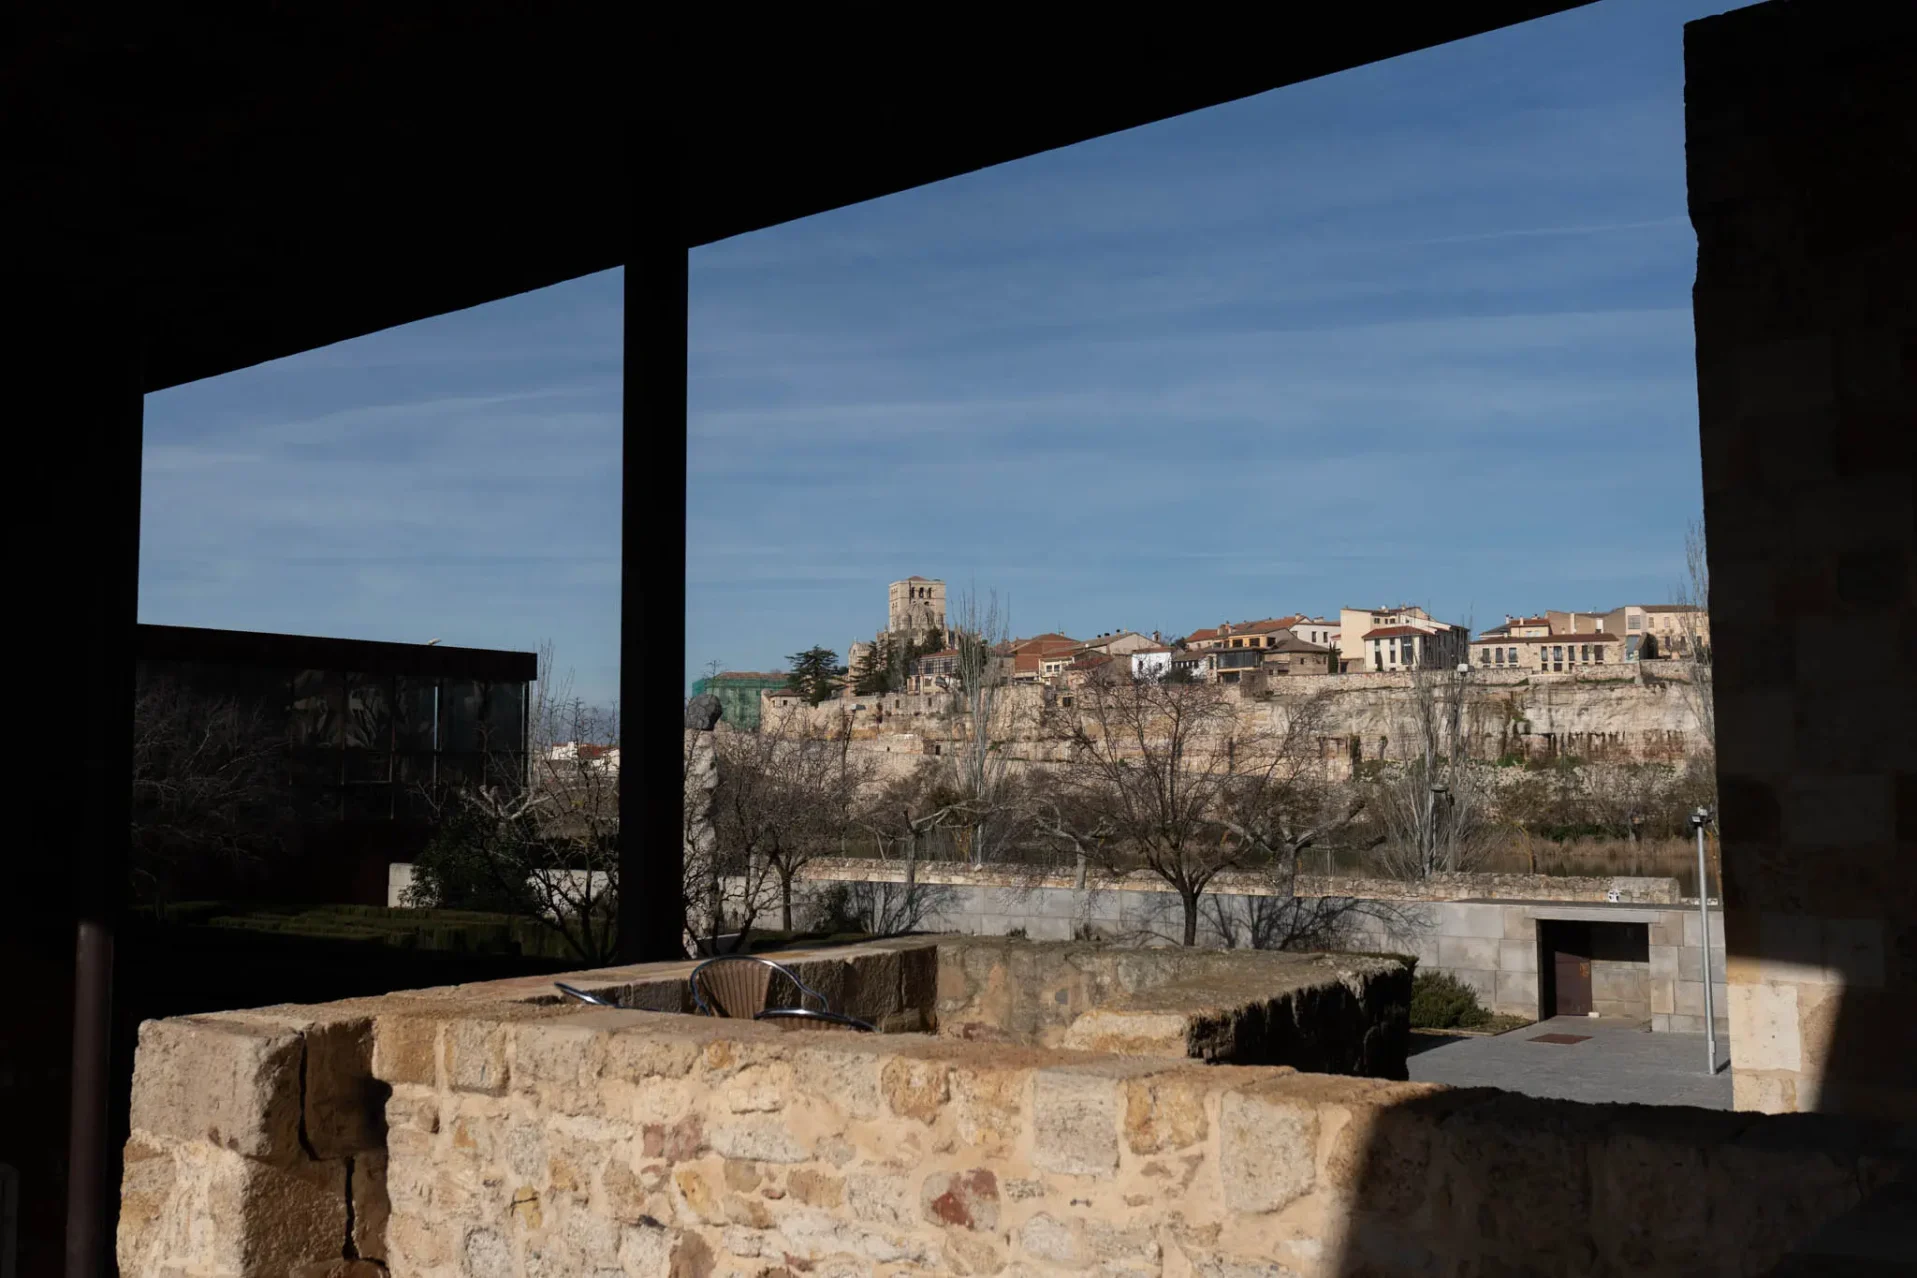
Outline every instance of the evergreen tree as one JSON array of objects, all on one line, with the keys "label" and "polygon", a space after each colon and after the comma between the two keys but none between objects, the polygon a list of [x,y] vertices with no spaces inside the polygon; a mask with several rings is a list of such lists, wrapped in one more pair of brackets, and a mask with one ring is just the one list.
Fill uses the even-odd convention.
[{"label": "evergreen tree", "polygon": [[854,692],[859,695],[882,695],[892,690],[892,674],[891,669],[892,645],[889,636],[881,636],[874,645],[862,655],[850,674]]},{"label": "evergreen tree", "polygon": [[788,660],[791,665],[787,686],[792,691],[806,698],[810,705],[817,706],[833,694],[838,664],[837,652],[819,646],[815,646],[800,653],[789,655]]}]

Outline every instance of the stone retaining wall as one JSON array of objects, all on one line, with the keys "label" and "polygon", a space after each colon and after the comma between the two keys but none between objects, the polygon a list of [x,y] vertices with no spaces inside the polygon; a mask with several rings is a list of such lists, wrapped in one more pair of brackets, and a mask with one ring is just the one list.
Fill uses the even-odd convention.
[{"label": "stone retaining wall", "polygon": [[1283,1064],[1317,1072],[1405,1078],[1411,973],[1398,961],[1349,955],[1237,953],[1170,948],[1149,949],[977,939],[941,942],[936,1017],[940,1036],[1137,1055],[1181,1056],[1235,1064]]},{"label": "stone retaining wall", "polygon": [[[1885,1130],[1812,1116],[1771,1117],[1542,1101],[1485,1091],[904,1035],[784,1032],[765,1024],[553,1004],[543,979],[152,1023],[143,1032],[123,1201],[119,1257],[124,1275],[401,1275],[821,1278],[915,1273],[1270,1278],[1417,1272],[1757,1273],[1907,1167]],[[690,964],[582,975],[579,980],[667,1006]],[[909,979],[904,958],[859,974],[851,997],[895,1001]]]}]

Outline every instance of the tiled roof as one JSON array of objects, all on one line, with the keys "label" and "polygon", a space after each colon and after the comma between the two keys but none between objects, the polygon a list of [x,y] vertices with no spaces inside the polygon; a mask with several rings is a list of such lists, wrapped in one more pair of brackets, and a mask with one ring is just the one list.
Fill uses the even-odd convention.
[{"label": "tiled roof", "polygon": [[1621,643],[1623,636],[1600,632],[1587,633],[1520,637],[1501,637],[1481,638],[1472,641],[1473,646],[1488,643],[1500,645],[1515,644],[1564,644],[1590,642]]},{"label": "tiled roof", "polygon": [[1361,640],[1407,636],[1427,636],[1431,633],[1417,627],[1400,625],[1383,627],[1371,630],[1361,636]]}]

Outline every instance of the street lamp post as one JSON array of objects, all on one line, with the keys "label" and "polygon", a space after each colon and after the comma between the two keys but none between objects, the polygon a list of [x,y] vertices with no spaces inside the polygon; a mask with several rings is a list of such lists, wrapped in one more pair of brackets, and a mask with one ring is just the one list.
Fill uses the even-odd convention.
[{"label": "street lamp post", "polygon": [[1710,926],[1708,910],[1708,887],[1705,842],[1705,828],[1710,819],[1710,810],[1700,805],[1692,814],[1691,823],[1695,831],[1698,867],[1698,885],[1701,931],[1701,963],[1703,987],[1703,1003],[1707,1043],[1707,1073],[1714,1075],[1717,1069],[1717,1060],[1710,952]]}]

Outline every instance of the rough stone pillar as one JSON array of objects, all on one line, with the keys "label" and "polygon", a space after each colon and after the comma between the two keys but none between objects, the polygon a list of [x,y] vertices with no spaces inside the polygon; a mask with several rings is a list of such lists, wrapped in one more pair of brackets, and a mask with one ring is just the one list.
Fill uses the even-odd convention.
[{"label": "rough stone pillar", "polygon": [[1695,308],[1703,476],[1712,586],[1732,1057],[1737,1107],[1769,1111],[1819,1110],[1913,1117],[1917,1103],[1917,592],[1912,432],[1917,420],[1917,175],[1913,11],[1905,6],[1824,1],[1757,5],[1686,26],[1688,198],[1699,245]]},{"label": "rough stone pillar", "polygon": [[[683,864],[686,869],[688,890],[708,891],[713,898],[708,905],[709,927],[717,932],[720,909],[714,867],[718,841],[713,821],[714,796],[719,781],[714,733],[722,711],[720,701],[709,693],[692,698],[686,706],[684,725],[683,820]],[[688,931],[682,936],[686,955],[698,955],[698,940]]]}]

